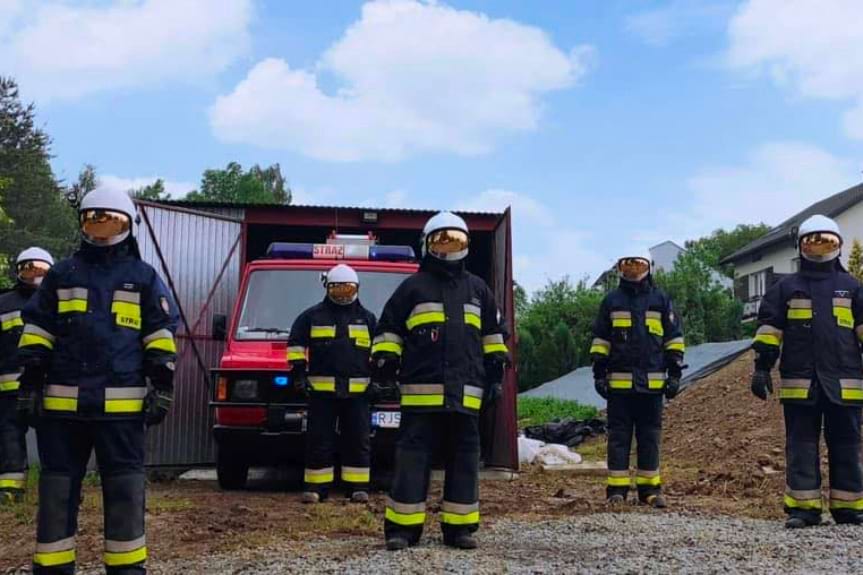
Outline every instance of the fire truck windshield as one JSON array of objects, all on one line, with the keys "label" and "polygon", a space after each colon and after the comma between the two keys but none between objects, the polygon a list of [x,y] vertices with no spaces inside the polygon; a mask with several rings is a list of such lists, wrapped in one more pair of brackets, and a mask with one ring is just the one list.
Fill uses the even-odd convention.
[{"label": "fire truck windshield", "polygon": [[[323,300],[325,292],[321,285],[321,270],[259,270],[251,273],[235,336],[235,340],[287,340],[291,326],[298,315],[311,306]],[[379,317],[385,303],[396,288],[409,274],[390,272],[359,272],[360,282],[359,298],[363,306]]]}]

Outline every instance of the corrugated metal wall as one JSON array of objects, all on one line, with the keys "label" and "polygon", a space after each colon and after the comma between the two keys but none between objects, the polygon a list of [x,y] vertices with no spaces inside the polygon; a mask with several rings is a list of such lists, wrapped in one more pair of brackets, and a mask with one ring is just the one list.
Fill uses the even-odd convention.
[{"label": "corrugated metal wall", "polygon": [[[177,292],[178,299],[192,330],[195,344],[207,369],[217,366],[224,344],[211,339],[211,323],[213,314],[230,314],[239,287],[241,248],[238,244],[242,227],[243,209],[209,210],[213,215],[237,219],[232,221],[167,206],[141,205],[142,221],[137,235],[143,258],[159,272],[168,285],[168,281],[153,240],[158,243]],[[174,408],[166,422],[148,433],[147,465],[199,465],[212,463],[215,457],[211,431],[212,422],[208,402],[208,374],[200,368],[193,349],[190,335],[181,324],[178,334],[178,355]],[[213,297],[201,318],[201,312],[214,286]],[[146,219],[152,227],[152,238]]]}]

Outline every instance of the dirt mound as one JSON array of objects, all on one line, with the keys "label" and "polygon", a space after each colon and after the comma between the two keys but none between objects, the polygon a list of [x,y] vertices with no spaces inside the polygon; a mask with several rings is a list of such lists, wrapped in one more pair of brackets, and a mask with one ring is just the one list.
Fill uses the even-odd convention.
[{"label": "dirt mound", "polygon": [[710,497],[719,511],[730,506],[740,512],[741,503],[749,514],[764,517],[781,515],[781,496],[784,484],[784,430],[781,406],[775,394],[765,403],[751,395],[749,384],[753,363],[753,356],[748,353],[720,371],[688,388],[676,399],[668,404],[665,415],[663,458],[669,493],[687,498]]}]

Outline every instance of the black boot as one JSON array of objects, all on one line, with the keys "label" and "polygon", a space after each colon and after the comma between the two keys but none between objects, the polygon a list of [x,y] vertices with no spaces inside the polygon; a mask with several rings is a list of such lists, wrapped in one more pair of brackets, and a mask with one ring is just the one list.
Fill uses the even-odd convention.
[{"label": "black boot", "polygon": [[462,532],[458,532],[444,536],[444,542],[446,546],[467,550],[477,549],[478,545],[477,540],[468,532],[464,531]]},{"label": "black boot", "polygon": [[387,550],[392,551],[398,551],[406,549],[409,545],[407,538],[400,536],[392,536],[386,539],[386,546]]}]

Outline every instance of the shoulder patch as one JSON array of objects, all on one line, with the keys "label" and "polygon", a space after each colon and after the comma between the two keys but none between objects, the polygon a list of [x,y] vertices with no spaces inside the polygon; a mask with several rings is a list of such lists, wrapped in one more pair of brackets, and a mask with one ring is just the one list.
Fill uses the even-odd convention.
[{"label": "shoulder patch", "polygon": [[166,315],[170,315],[170,305],[167,298],[165,296],[161,296],[160,299],[160,305],[163,311]]}]

